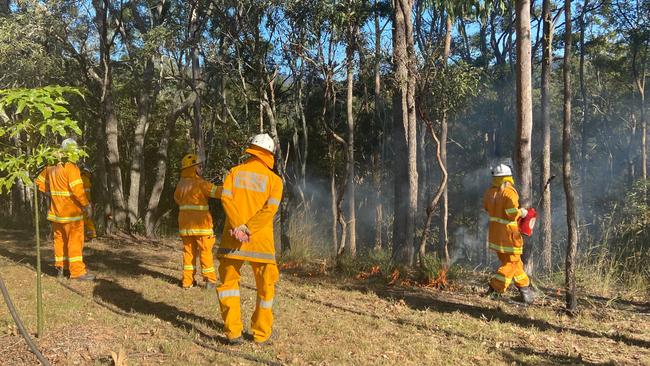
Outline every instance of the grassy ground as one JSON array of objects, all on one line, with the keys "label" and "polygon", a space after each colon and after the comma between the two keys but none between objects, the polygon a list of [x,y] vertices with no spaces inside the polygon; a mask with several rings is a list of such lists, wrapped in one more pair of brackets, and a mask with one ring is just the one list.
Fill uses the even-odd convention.
[{"label": "grassy ground", "polygon": [[[347,280],[333,276],[288,269],[282,272],[274,306],[276,317],[274,343],[262,346],[247,342],[241,346],[224,345],[216,293],[197,288],[185,291],[178,287],[180,272],[180,241],[152,242],[122,236],[88,242],[84,260],[99,279],[95,283],[57,282],[49,268],[44,276],[45,335],[36,341],[47,358],[58,365],[162,364],[185,365],[284,365],[446,365],[525,364],[536,365],[587,364],[591,365],[650,364],[650,304],[583,295],[579,317],[569,318],[561,314],[562,301],[556,289],[545,289],[547,295],[531,307],[518,306],[502,300],[492,300],[480,297],[486,275],[468,273],[465,279],[453,283],[452,290],[444,291],[374,284],[370,281]],[[0,230],[0,272],[28,329],[35,330],[34,244],[24,232]],[[16,330],[8,311],[1,310],[0,318],[0,364],[36,364]],[[242,286],[242,302],[245,324],[252,313],[255,296],[254,285],[249,267],[245,267]],[[45,244],[44,259],[51,260],[50,244]]]}]

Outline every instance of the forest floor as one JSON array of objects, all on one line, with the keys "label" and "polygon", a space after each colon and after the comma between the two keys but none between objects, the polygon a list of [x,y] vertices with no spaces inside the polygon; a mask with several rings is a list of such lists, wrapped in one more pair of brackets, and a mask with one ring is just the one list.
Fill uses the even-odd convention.
[{"label": "forest floor", "polygon": [[[100,239],[87,243],[84,258],[90,270],[99,276],[95,283],[78,283],[70,280],[56,281],[51,264],[51,244],[45,244],[43,287],[45,319],[44,336],[35,340],[44,354],[54,365],[147,365],[158,364],[181,365],[450,365],[547,365],[570,364],[606,365],[650,365],[650,303],[604,298],[582,294],[579,315],[572,318],[562,314],[563,303],[560,290],[545,288],[546,295],[529,307],[481,297],[487,274],[475,273],[453,283],[449,291],[379,284],[366,280],[347,279],[320,271],[312,272],[286,268],[276,290],[274,340],[270,345],[256,345],[250,340],[239,346],[225,345],[216,294],[197,287],[189,290],[179,288],[181,245],[179,240],[148,241],[124,236]],[[35,257],[33,240],[27,232],[0,230],[0,273],[27,328],[32,332],[36,330],[34,269]],[[6,308],[0,311],[0,363],[8,365],[37,364],[19,334]],[[246,265],[242,280],[242,311],[246,328],[254,306],[255,290],[250,267]]]}]

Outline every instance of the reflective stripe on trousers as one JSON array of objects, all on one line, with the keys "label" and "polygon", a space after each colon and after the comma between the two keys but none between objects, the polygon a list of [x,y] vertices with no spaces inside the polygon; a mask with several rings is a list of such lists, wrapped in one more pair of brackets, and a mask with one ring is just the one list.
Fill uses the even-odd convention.
[{"label": "reflective stripe on trousers", "polygon": [[212,229],[183,229],[179,230],[179,235],[182,236],[207,236],[212,235],[214,234]]},{"label": "reflective stripe on trousers", "polygon": [[523,247],[502,246],[494,243],[489,243],[489,248],[498,252],[504,253],[515,254],[522,254],[523,252]]},{"label": "reflective stripe on trousers", "polygon": [[273,298],[269,300],[263,300],[262,298],[258,297],[258,299],[259,307],[265,309],[271,309],[273,304]]},{"label": "reflective stripe on trousers", "polygon": [[228,290],[218,291],[218,295],[219,299],[223,299],[229,297],[240,297],[240,290],[238,289],[230,289],[232,290]]},{"label": "reflective stripe on trousers", "polygon": [[275,255],[270,253],[266,253],[249,251],[244,251],[240,250],[220,247],[217,251],[217,255],[229,255],[245,257],[251,258],[271,260],[275,260]]}]

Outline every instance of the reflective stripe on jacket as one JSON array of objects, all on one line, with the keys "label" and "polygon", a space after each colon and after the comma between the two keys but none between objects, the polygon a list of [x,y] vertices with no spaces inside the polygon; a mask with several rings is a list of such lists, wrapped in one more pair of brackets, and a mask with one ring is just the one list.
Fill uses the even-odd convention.
[{"label": "reflective stripe on jacket", "polygon": [[47,167],[41,171],[36,180],[36,184],[39,190],[50,195],[50,205],[47,218],[50,221],[61,223],[67,223],[83,220],[83,213],[82,208],[88,205],[89,201],[83,187],[83,182],[80,175],[80,171],[76,164],[66,162]]},{"label": "reflective stripe on jacket", "polygon": [[517,221],[520,215],[518,194],[515,188],[509,183],[505,183],[499,187],[491,187],[485,192],[483,201],[484,207],[489,216],[489,248],[497,252],[512,254],[522,254],[523,241],[517,223]]},{"label": "reflective stripe on jacket", "polygon": [[[274,215],[278,210],[283,191],[283,184],[281,178],[272,171],[274,163],[273,155],[265,150],[252,147],[245,151],[253,156],[245,162],[231,169],[224,181],[222,197],[222,203],[227,217],[225,223],[220,246],[217,251],[219,257],[244,260],[261,263],[275,263],[275,253],[273,229]],[[251,233],[249,242],[241,243],[230,235],[230,230],[243,224],[247,225]]]},{"label": "reflective stripe on jacket", "polygon": [[208,202],[209,198],[220,198],[221,194],[221,187],[208,182],[197,175],[195,166],[181,170],[181,178],[178,183],[174,195],[174,199],[179,206],[178,222],[180,236],[205,236],[214,234],[212,218],[209,209]]}]

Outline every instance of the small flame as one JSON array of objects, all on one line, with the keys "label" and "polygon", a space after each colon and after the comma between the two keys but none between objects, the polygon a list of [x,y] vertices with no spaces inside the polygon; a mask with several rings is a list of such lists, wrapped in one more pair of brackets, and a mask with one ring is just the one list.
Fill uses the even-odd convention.
[{"label": "small flame", "polygon": [[381,273],[380,266],[376,265],[370,268],[370,270],[366,272],[361,272],[357,274],[355,278],[359,280],[367,279],[378,275]]},{"label": "small flame", "polygon": [[439,270],[437,275],[436,278],[430,280],[425,286],[426,287],[430,287],[438,289],[445,289],[449,287],[449,283],[447,277],[447,275],[449,268],[446,266]]}]

